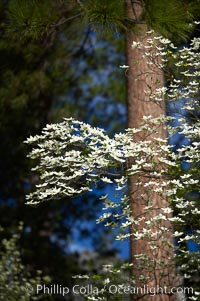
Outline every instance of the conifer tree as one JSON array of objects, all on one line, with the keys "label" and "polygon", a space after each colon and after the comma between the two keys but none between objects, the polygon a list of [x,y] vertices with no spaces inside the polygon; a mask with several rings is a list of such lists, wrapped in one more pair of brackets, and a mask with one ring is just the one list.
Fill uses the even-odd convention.
[{"label": "conifer tree", "polygon": [[[114,275],[121,270],[109,268],[111,274],[108,279],[103,279],[104,289],[89,293],[88,299],[100,301],[105,294],[111,295],[111,300],[115,300],[113,294],[131,293],[133,297],[147,299],[153,294],[155,298],[164,299],[173,299],[183,292],[189,293],[192,300],[197,300],[199,295],[198,289],[177,287],[176,274],[170,274],[166,268],[172,270],[170,264],[176,258],[185,263],[179,267],[184,273],[184,278],[190,278],[195,271],[193,263],[199,265],[198,250],[192,255],[182,246],[193,240],[199,245],[199,227],[196,220],[200,211],[196,201],[190,199],[186,194],[191,193],[195,190],[199,191],[199,180],[196,175],[199,164],[199,120],[191,126],[187,116],[183,116],[177,120],[182,123],[175,128],[168,126],[169,134],[173,135],[175,129],[180,135],[184,134],[192,144],[180,146],[175,154],[172,146],[167,145],[167,140],[155,135],[166,122],[173,119],[162,115],[158,117],[143,116],[142,126],[138,128],[128,129],[123,133],[117,134],[111,139],[101,128],[94,128],[87,124],[72,118],[65,119],[62,123],[49,125],[44,128],[41,135],[28,138],[26,142],[34,146],[29,154],[32,159],[39,159],[35,169],[40,175],[41,182],[37,187],[36,191],[27,196],[28,204],[35,204],[66,195],[72,196],[91,190],[96,182],[115,183],[115,191],[122,190],[122,196],[120,202],[115,202],[106,195],[101,198],[104,202],[104,212],[98,220],[98,222],[106,221],[105,226],[113,228],[119,225],[120,231],[116,238],[120,240],[131,237],[143,243],[144,248],[137,253],[137,266],[132,263],[135,271],[135,276],[132,280],[127,279],[113,291],[112,280],[116,281]],[[182,110],[190,111],[196,117],[196,110],[199,106],[199,51],[199,39],[193,39],[188,47],[178,48],[166,38],[156,36],[139,45],[141,51],[145,49],[145,56],[151,65],[155,64],[156,68],[165,68],[167,63],[171,59],[178,72],[176,76],[170,75],[170,83],[168,87],[156,88],[149,97],[149,101],[161,102],[164,96],[172,103],[180,98],[185,100]],[[133,216],[131,208],[133,194],[138,195],[137,187],[142,188],[141,202],[146,202],[139,216]],[[131,196],[127,197],[126,185],[130,177],[134,177],[135,191],[131,191]],[[174,247],[170,241],[172,236],[171,227],[172,222],[175,230],[173,236],[178,241],[177,254],[173,253]],[[191,233],[182,232],[190,219],[196,228],[190,228]],[[180,169],[183,160],[191,165],[189,169]],[[127,233],[126,228],[131,225],[132,233]],[[173,278],[173,287],[169,285]],[[154,200],[159,200],[155,207]],[[159,48],[155,47],[159,40]],[[156,59],[161,56],[160,62]],[[147,177],[148,181],[142,181]],[[174,54],[174,49],[178,50]],[[172,212],[176,213],[173,217]]]},{"label": "conifer tree", "polygon": [[[153,66],[148,64],[148,60],[140,49],[140,43],[144,43],[148,47],[148,39],[154,38],[154,34],[147,36],[146,32],[155,29],[158,34],[161,33],[166,36],[172,38],[176,35],[177,39],[183,39],[190,31],[191,22],[198,10],[195,13],[194,8],[198,6],[198,1],[191,1],[190,3],[177,1],[148,1],[136,0],[137,1],[126,0],[126,8],[123,15],[122,5],[120,10],[120,4],[123,5],[123,2],[118,3],[119,8],[115,10],[115,5],[113,1],[101,1],[104,3],[99,4],[95,2],[94,7],[91,2],[91,21],[100,25],[113,28],[125,29],[126,35],[126,40],[127,70],[126,74],[127,78],[127,106],[128,128],[139,128],[142,122],[143,116],[149,116],[156,117],[166,114],[165,101],[164,97],[159,103],[151,102],[151,94],[155,89],[164,87],[164,75],[162,71]],[[155,254],[152,254],[148,240],[142,239],[138,240],[131,238],[131,261],[133,264],[133,274],[136,279],[136,283],[139,287],[144,283],[144,279],[141,279],[141,274],[145,276],[148,280],[145,285],[154,286],[157,284],[161,286],[166,285],[168,287],[179,281],[178,276],[173,277],[176,272],[174,263],[167,260],[169,254],[173,255],[173,248],[167,246],[163,241],[168,240],[169,244],[173,245],[172,235],[173,231],[171,226],[168,224],[169,231],[165,237],[159,237],[158,240],[160,247],[156,257],[163,261],[161,265],[157,264],[154,274],[150,267],[155,264],[156,266]],[[157,194],[153,192],[148,192],[148,188],[144,188],[146,183],[149,179],[145,177],[140,178],[141,184],[139,187],[135,185],[138,181],[138,175],[129,177],[129,192],[131,200],[132,212],[133,218],[136,219],[144,214],[144,208],[147,204],[147,201],[142,200],[141,195],[149,194],[149,201],[155,210],[152,216],[157,213],[158,208],[162,208],[166,204],[166,200],[162,198]],[[166,138],[166,131],[161,127],[156,133],[147,138],[153,141],[155,136],[161,139]],[[148,259],[145,268],[140,259],[140,255],[144,253],[144,249]],[[157,300],[172,300],[173,296],[162,295],[153,298]],[[148,301],[151,296],[142,296],[138,295],[133,298],[141,298]],[[134,137],[135,141],[142,139],[140,135]],[[162,59],[158,56],[158,63]],[[138,231],[142,230],[140,225]],[[159,44],[154,46],[159,47]]]},{"label": "conifer tree", "polygon": [[[103,31],[105,28],[113,31],[117,31],[127,35],[127,43],[131,46],[133,40],[141,39],[144,33],[142,27],[150,29],[153,28],[158,32],[171,37],[175,34],[182,39],[190,29],[189,24],[197,11],[199,1],[162,1],[158,0],[148,1],[127,1],[129,8],[128,14],[125,8],[124,1],[103,1],[92,0],[86,1],[72,1],[68,2],[60,1],[56,2],[52,1],[20,1],[9,1],[9,11],[5,14],[2,29],[3,37],[11,37],[9,49],[9,54],[13,52],[13,48],[17,48],[21,61],[16,62],[14,53],[9,63],[14,65],[14,73],[8,71],[4,73],[1,79],[3,83],[10,81],[12,86],[16,86],[20,89],[14,92],[8,86],[0,92],[7,97],[2,97],[2,101],[9,98],[11,91],[15,94],[10,97],[13,100],[11,104],[2,105],[8,112],[12,111],[12,106],[23,106],[23,111],[17,110],[16,116],[17,127],[21,129],[21,123],[17,121],[21,120],[21,112],[26,111],[24,104],[30,104],[27,116],[28,121],[32,113],[32,107],[36,107],[39,109],[36,114],[43,117],[41,123],[45,123],[47,114],[52,103],[52,99],[48,92],[49,90],[49,82],[55,81],[54,74],[51,74],[52,66],[50,66],[51,60],[43,59],[49,55],[51,47],[55,47],[59,41],[57,33],[69,28],[68,37],[74,38],[77,31],[77,21],[81,20],[82,24],[88,24]],[[145,94],[137,95],[133,103],[131,94],[138,92],[139,94],[144,92],[144,88],[148,84],[147,88],[152,85],[161,85],[163,82],[163,74],[158,80],[153,77],[147,84],[143,79],[143,86],[139,87],[139,80],[135,81],[137,85],[133,85],[132,76],[136,77],[139,76],[136,63],[132,59],[133,52],[138,55],[137,50],[130,50],[131,54],[127,54],[129,68],[128,75],[128,79],[134,89],[128,96],[128,104],[129,127],[138,126],[143,115],[148,113],[153,115],[164,110],[164,105],[156,111],[159,106],[147,104],[140,101],[141,107],[136,99],[145,98]],[[30,72],[33,70],[18,73],[21,62],[31,67],[34,61],[36,68],[35,74]],[[1,45],[1,50],[4,54],[7,46],[4,39]],[[56,86],[56,93],[60,93],[60,86]],[[34,83],[35,87],[30,90],[30,82]],[[63,71],[58,68],[54,72],[60,72],[61,76]],[[38,79],[39,78],[40,90],[38,93]],[[72,51],[73,55],[77,55],[78,51]],[[21,76],[19,82],[16,74]],[[136,61],[141,61],[142,58],[136,58]],[[2,3],[2,8],[8,4]],[[11,20],[7,27],[7,20]],[[63,55],[65,48],[61,49]],[[135,9],[136,15],[132,15]],[[138,31],[139,27],[141,31],[141,35]],[[74,34],[70,35],[70,29]],[[45,101],[40,103],[41,98]],[[137,108],[139,113],[135,114]],[[68,61],[71,57],[71,52],[68,59]],[[134,33],[129,33],[131,29]],[[58,61],[56,66],[60,66]],[[137,12],[137,6],[140,11]],[[133,12],[129,11],[133,8]],[[130,105],[134,103],[134,107]]]},{"label": "conifer tree", "polygon": [[[139,128],[142,123],[143,117],[151,115],[154,118],[165,114],[165,103],[164,99],[158,103],[150,100],[151,93],[157,88],[162,88],[164,85],[164,76],[163,72],[154,66],[148,64],[148,58],[145,57],[139,46],[141,42],[148,47],[148,41],[154,37],[153,33],[147,35],[147,31],[150,30],[142,18],[144,8],[142,1],[134,1],[136,2],[127,1],[127,11],[129,18],[136,23],[134,33],[129,31],[127,34],[127,63],[128,67],[127,78],[128,125],[128,128]],[[170,253],[173,253],[173,248],[166,246],[165,238],[169,243],[173,244],[172,237],[172,227],[168,224],[164,225],[170,230],[164,237],[161,236],[157,238],[159,247],[157,254],[152,254],[150,242],[145,238],[138,240],[131,236],[131,261],[133,264],[133,274],[135,277],[137,286],[141,288],[145,280],[140,278],[142,274],[148,280],[144,283],[150,287],[165,286],[170,287],[175,281],[173,276],[176,272],[172,262],[170,263],[167,259]],[[152,191],[148,191],[149,187],[145,188],[145,184],[149,181],[148,176],[140,177],[141,184],[138,187],[138,174],[129,178],[129,191],[132,209],[132,214],[134,219],[144,215],[145,207],[150,205],[157,209],[149,214],[149,219],[154,217],[162,207],[166,205],[166,201],[156,193]],[[166,134],[164,128],[160,127],[158,131],[150,137],[148,135],[147,140],[152,140],[156,137],[162,139],[166,139]],[[154,300],[169,300],[169,295],[154,296]],[[144,252],[147,258],[148,258],[144,267],[140,258]],[[139,224],[137,231],[142,231],[142,227],[145,227],[145,224]],[[141,139],[141,133],[133,139],[136,141]],[[143,296],[142,300],[149,300],[150,296]],[[156,262],[158,258],[163,261],[160,265]],[[148,195],[148,199],[143,200],[142,195]],[[154,272],[152,273],[151,266],[154,266]]]}]

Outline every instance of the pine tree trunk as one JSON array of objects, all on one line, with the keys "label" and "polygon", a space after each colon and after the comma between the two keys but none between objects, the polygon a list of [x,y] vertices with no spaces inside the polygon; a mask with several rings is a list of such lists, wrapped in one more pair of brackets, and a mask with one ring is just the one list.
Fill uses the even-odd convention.
[{"label": "pine tree trunk", "polygon": [[[142,121],[142,117],[148,115],[155,117],[165,113],[165,102],[158,104],[148,101],[148,96],[143,92],[149,90],[148,85],[153,89],[163,86],[164,82],[163,72],[155,69],[153,70],[148,66],[141,50],[131,47],[133,41],[146,43],[146,38],[147,26],[140,20],[143,8],[142,5],[143,1],[136,1],[126,0],[128,16],[137,23],[134,32],[128,32],[126,37],[127,55],[127,64],[129,67],[127,74],[127,96],[128,128],[136,128],[140,127]],[[168,228],[170,231],[156,238],[159,249],[154,250],[150,249],[149,242],[147,238],[135,240],[133,235],[131,241],[131,261],[133,264],[133,275],[136,279],[136,286],[144,289],[137,294],[133,294],[133,300],[151,300],[155,301],[160,300],[164,301],[175,300],[175,295],[163,294],[161,289],[159,294],[153,297],[147,292],[147,288],[161,288],[167,287],[167,292],[169,292],[170,288],[175,286],[176,279],[174,263],[169,257],[173,257],[173,248],[168,246],[162,242],[163,236],[169,243],[173,245],[172,234],[172,228],[170,223],[167,221],[162,225]],[[129,180],[129,192],[131,203],[132,214],[134,219],[138,219],[138,217],[144,216],[144,208],[148,204],[142,200],[141,195],[148,193],[144,185],[148,178],[140,176],[141,186],[135,186],[138,179],[136,176],[131,176]],[[152,201],[153,208],[161,208],[167,206],[167,200],[162,198],[152,191],[148,198]],[[159,214],[160,209],[157,209],[145,216],[145,220],[141,222],[139,226],[134,226],[140,232],[143,227],[146,227],[145,221],[149,218]],[[160,128],[155,135],[151,135],[148,139],[152,140],[155,136],[161,138],[166,138],[166,133],[164,128]],[[135,258],[140,254],[144,254],[149,259],[145,262]],[[162,264],[159,265],[158,260],[163,260]],[[142,275],[147,279],[142,281],[141,276]],[[137,141],[139,137],[133,138]],[[145,284],[146,290],[144,288]]]}]

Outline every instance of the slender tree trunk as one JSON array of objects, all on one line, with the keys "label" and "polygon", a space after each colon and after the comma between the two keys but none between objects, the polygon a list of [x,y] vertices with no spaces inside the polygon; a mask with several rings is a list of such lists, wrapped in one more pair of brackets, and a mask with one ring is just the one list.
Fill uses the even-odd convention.
[{"label": "slender tree trunk", "polygon": [[[136,1],[126,0],[128,17],[136,22],[135,31],[127,33],[126,41],[127,51],[127,63],[129,67],[127,74],[127,87],[128,125],[129,128],[138,128],[141,124],[143,116],[149,115],[157,117],[165,113],[165,105],[164,101],[158,104],[149,101],[148,96],[144,91],[148,91],[150,86],[152,90],[163,86],[164,82],[163,72],[157,69],[151,69],[144,58],[141,50],[136,48],[131,47],[133,41],[147,43],[147,25],[141,22],[143,7],[143,0]],[[173,256],[173,248],[167,245],[166,242],[173,245],[172,234],[172,228],[170,222],[166,221],[162,225],[168,228],[168,232],[156,237],[156,243],[160,248],[153,250],[150,246],[150,240],[144,238],[137,240],[132,235],[131,242],[131,260],[133,264],[133,276],[135,276],[136,286],[144,289],[133,295],[133,300],[156,300],[168,301],[175,300],[175,296],[168,294],[169,290],[176,285],[174,261],[168,258]],[[135,186],[139,176],[131,176],[129,180],[129,192],[131,203],[132,214],[134,219],[145,216],[144,220],[137,226],[134,225],[138,232],[147,227],[145,221],[157,215],[162,212],[160,208],[167,206],[167,201],[165,197],[163,198],[154,192],[149,192],[144,184],[149,180],[141,175],[140,178],[141,186]],[[147,202],[142,200],[141,195],[148,194],[148,198],[152,205],[153,209],[150,213],[144,215],[144,207],[147,206]],[[165,138],[166,134],[165,130],[161,127],[156,134],[150,136],[148,139],[153,141],[153,137]],[[153,293],[155,288],[158,295],[153,297],[149,295],[150,288]],[[146,255],[146,260],[140,258],[140,254]],[[139,137],[135,136],[135,141],[139,140]],[[143,279],[142,275],[144,276],[146,280]],[[152,231],[156,231],[156,227]]]}]

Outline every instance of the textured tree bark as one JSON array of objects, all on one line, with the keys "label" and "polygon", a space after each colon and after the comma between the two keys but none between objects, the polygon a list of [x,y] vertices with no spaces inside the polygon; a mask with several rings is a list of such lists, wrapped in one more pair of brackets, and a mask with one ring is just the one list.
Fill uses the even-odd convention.
[{"label": "textured tree bark", "polygon": [[[141,124],[143,116],[149,115],[156,117],[165,114],[165,105],[164,101],[158,104],[150,101],[148,95],[144,92],[149,90],[150,86],[152,90],[164,86],[164,79],[163,72],[155,68],[150,68],[145,59],[141,50],[136,48],[131,47],[133,41],[147,43],[147,26],[141,20],[143,8],[143,0],[136,1],[126,0],[128,17],[136,23],[134,32],[128,32],[126,37],[127,57],[127,64],[129,67],[127,74],[127,100],[128,122],[128,128],[138,128]],[[176,286],[177,282],[174,261],[168,258],[173,255],[174,249],[165,243],[166,241],[173,246],[172,232],[172,227],[169,221],[164,221],[161,226],[167,227],[170,231],[156,237],[156,244],[160,247],[152,251],[148,239],[144,238],[137,240],[131,235],[131,261],[133,264],[133,274],[136,279],[135,285],[144,289],[132,295],[133,300],[151,300],[155,301],[159,300],[163,301],[176,300],[175,295],[168,294],[171,288]],[[141,175],[139,176],[130,176],[129,181],[129,192],[131,203],[132,214],[134,219],[145,216],[144,220],[134,227],[139,232],[148,226],[144,222],[162,212],[160,208],[167,206],[167,202],[166,197],[163,198],[155,192],[150,192],[145,187],[145,183],[150,180],[146,177]],[[144,213],[144,207],[147,206],[147,202],[142,200],[141,195],[147,195],[147,193],[153,209],[149,214]],[[147,138],[153,142],[153,137],[166,138],[166,133],[163,127],[160,127],[156,133]],[[137,259],[139,254],[145,254],[147,261]],[[153,287],[158,294],[152,297],[149,293],[150,289],[153,293]],[[134,141],[140,140],[139,136],[134,136]],[[140,186],[135,186],[140,178]],[[156,227],[151,231],[156,231]],[[142,279],[142,274],[146,280]]]}]

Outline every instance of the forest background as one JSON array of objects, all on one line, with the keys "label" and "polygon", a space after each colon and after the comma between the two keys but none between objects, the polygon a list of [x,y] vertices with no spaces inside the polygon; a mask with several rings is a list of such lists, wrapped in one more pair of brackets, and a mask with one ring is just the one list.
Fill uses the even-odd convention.
[{"label": "forest background", "polygon": [[[72,117],[106,129],[112,134],[123,130],[126,126],[126,74],[118,67],[126,63],[125,52],[125,31],[132,26],[124,16],[124,1],[119,1],[120,5],[116,6],[114,1],[102,1],[102,7],[109,13],[116,12],[109,18],[119,16],[118,24],[102,22],[93,22],[89,16],[98,1],[49,1],[19,1],[1,1],[0,8],[0,29],[1,33],[0,48],[0,64],[1,68],[0,85],[0,133],[1,141],[0,170],[0,204],[1,226],[5,229],[1,231],[2,251],[5,252],[4,238],[9,238],[17,231],[19,223],[23,222],[20,238],[16,243],[24,266],[24,272],[30,272],[33,277],[38,269],[43,271],[44,275],[50,276],[52,283],[73,285],[72,276],[90,269],[96,271],[101,264],[110,258],[118,259],[117,245],[113,243],[113,235],[101,225],[96,226],[95,222],[101,209],[101,204],[98,198],[98,193],[92,193],[73,200],[68,198],[61,201],[53,201],[35,208],[25,205],[25,197],[37,180],[30,171],[31,163],[26,157],[27,147],[23,142],[28,136],[38,134],[46,123],[59,122],[64,117]],[[152,13],[158,1],[151,1],[151,7],[147,0],[147,12]],[[83,255],[84,243],[86,247],[90,246],[93,251]],[[94,267],[92,262],[98,259],[99,263]],[[191,5],[198,5],[198,1],[191,1]],[[98,189],[110,189],[101,185]],[[60,300],[57,295],[53,300]],[[188,39],[193,36],[188,33]]]}]

